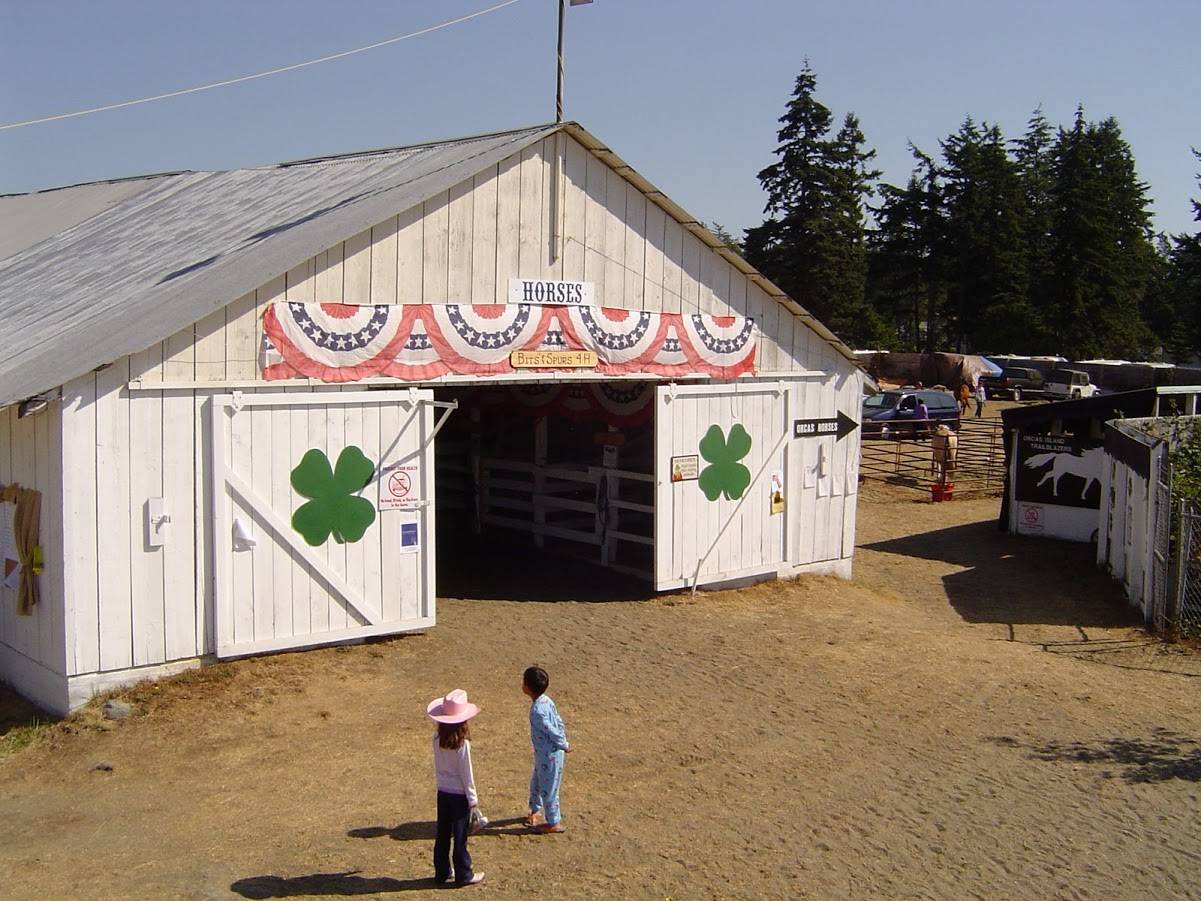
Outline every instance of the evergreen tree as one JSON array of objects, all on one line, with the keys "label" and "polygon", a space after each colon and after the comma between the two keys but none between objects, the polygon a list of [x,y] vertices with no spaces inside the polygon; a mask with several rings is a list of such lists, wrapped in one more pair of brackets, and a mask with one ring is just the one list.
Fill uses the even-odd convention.
[{"label": "evergreen tree", "polygon": [[[1026,208],[1024,232],[1027,278],[1026,296],[1033,314],[1037,316],[1037,333],[1045,333],[1044,313],[1051,298],[1053,267],[1053,260],[1051,239],[1054,216],[1053,196],[1054,174],[1053,144],[1054,133],[1040,106],[1030,117],[1025,135],[1014,143],[1013,155],[1022,185]],[[1047,343],[1045,336],[1040,343]]]},{"label": "evergreen tree", "polygon": [[[1191,235],[1183,234],[1174,236],[1165,250],[1166,260],[1161,292],[1157,298],[1162,319],[1156,332],[1164,338],[1165,351],[1176,362],[1194,362],[1201,353],[1201,231]],[[1194,220],[1201,223],[1201,203],[1193,199]],[[1194,157],[1201,163],[1201,152],[1193,149]],[[1168,323],[1171,327],[1164,329],[1162,322]],[[1201,183],[1201,172],[1196,176]]]},{"label": "evergreen tree", "polygon": [[866,272],[864,202],[878,173],[868,167],[876,152],[865,148],[865,139],[857,119],[848,113],[839,131],[832,136],[833,114],[815,98],[816,75],[806,61],[796,82],[777,135],[776,161],[757,175],[768,196],[765,223],[747,230],[744,245],[746,258],[804,307],[850,343],[872,343],[880,329],[865,301]]},{"label": "evergreen tree", "polygon": [[707,226],[715,237],[727,247],[740,255],[743,255],[743,250],[742,243],[720,223],[714,221]]},{"label": "evergreen tree", "polygon": [[1122,357],[1143,355],[1152,342],[1139,313],[1153,264],[1146,185],[1137,180],[1132,154],[1112,117],[1099,124],[1085,123],[1083,108],[1078,108],[1072,130],[1061,129],[1054,149],[1054,167],[1052,248],[1054,257],[1049,322],[1061,352],[1077,359],[1100,355]]},{"label": "evergreen tree", "polygon": [[1025,199],[1017,168],[1008,154],[999,128],[984,123],[979,126],[968,116],[958,131],[941,143],[944,158],[943,173],[946,214],[945,262],[948,286],[948,325],[954,346],[962,351],[1005,346],[1028,338],[1040,328],[1035,311],[1026,303]]},{"label": "evergreen tree", "polygon": [[946,337],[945,325],[946,287],[943,251],[946,239],[945,197],[939,168],[932,157],[909,145],[917,164],[905,188],[885,184],[879,187],[881,203],[874,211],[878,227],[870,236],[871,253],[869,271],[872,302],[879,317],[895,330],[898,349],[929,352],[942,348]]},{"label": "evergreen tree", "polygon": [[1175,258],[1173,244],[1164,234],[1156,235],[1153,263],[1141,306],[1142,319],[1160,344],[1152,349],[1151,358],[1159,360],[1168,359],[1175,362],[1190,357],[1190,329],[1177,307],[1173,279]]}]

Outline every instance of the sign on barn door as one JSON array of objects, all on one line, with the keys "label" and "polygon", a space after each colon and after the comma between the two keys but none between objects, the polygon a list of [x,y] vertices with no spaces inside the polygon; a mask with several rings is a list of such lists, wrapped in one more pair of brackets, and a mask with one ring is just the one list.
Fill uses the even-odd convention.
[{"label": "sign on barn door", "polygon": [[[241,393],[213,398],[211,438],[216,656],[227,657],[310,646],[426,628],[434,624],[434,406],[431,391],[414,389],[401,392]],[[393,502],[402,474],[409,503]]]},{"label": "sign on barn door", "polygon": [[781,487],[786,479],[788,443],[792,435],[788,387],[780,382],[741,381],[736,383],[662,386],[656,388],[655,426],[656,492],[655,515],[655,588],[661,590],[715,583],[778,571],[785,560],[786,516],[773,516],[773,475]]}]

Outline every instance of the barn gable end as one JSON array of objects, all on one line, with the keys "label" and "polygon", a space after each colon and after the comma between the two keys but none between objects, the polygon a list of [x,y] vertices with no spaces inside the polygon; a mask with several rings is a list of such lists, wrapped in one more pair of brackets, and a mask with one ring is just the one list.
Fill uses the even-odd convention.
[{"label": "barn gable end", "polygon": [[[602,306],[622,309],[746,316],[755,319],[760,335],[758,366],[760,374],[809,370],[853,372],[854,365],[844,347],[814,329],[812,317],[801,316],[761,287],[762,278],[748,276],[698,235],[706,230],[698,223],[686,226],[638,186],[569,134],[560,133],[544,138],[429,199],[329,247],[131,359],[131,378],[147,383],[178,383],[258,380],[263,314],[268,304],[283,300],[356,304],[506,303],[509,277],[593,282]],[[555,162],[560,166],[560,187],[555,193]]]}]

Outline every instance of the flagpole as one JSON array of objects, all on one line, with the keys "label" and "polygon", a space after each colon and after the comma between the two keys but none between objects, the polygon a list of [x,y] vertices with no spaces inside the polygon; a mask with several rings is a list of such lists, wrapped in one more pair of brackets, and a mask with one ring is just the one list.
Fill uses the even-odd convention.
[{"label": "flagpole", "polygon": [[563,119],[563,95],[564,73],[563,61],[565,0],[558,0],[558,39],[557,62],[556,123],[561,123]]}]

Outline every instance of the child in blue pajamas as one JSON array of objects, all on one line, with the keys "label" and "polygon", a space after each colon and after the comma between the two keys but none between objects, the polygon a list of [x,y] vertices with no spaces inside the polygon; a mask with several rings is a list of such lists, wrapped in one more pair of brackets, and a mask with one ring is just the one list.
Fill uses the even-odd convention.
[{"label": "child in blue pajamas", "polygon": [[523,674],[523,693],[531,699],[530,718],[530,733],[533,750],[533,767],[530,784],[529,809],[526,824],[541,833],[560,833],[566,831],[561,822],[558,796],[562,778],[565,754],[571,750],[567,740],[564,725],[551,698],[545,694],[549,684],[549,676],[542,667],[530,666]]}]

